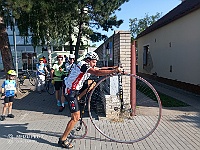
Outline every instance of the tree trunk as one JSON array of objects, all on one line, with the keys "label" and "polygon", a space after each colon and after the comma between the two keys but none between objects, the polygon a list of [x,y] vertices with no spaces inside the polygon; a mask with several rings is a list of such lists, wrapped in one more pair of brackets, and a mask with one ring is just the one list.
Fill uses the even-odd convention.
[{"label": "tree trunk", "polygon": [[10,45],[7,32],[6,30],[6,26],[5,25],[2,17],[0,17],[0,49],[3,63],[4,71],[6,74],[8,70],[13,69],[14,69],[12,55],[10,47]]}]

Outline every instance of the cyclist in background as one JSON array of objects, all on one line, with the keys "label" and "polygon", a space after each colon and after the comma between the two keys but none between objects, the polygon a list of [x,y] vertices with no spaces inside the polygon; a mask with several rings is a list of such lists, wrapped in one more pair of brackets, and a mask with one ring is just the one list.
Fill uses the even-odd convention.
[{"label": "cyclist in background", "polygon": [[77,122],[80,118],[80,111],[77,98],[79,96],[80,92],[80,90],[83,91],[83,85],[85,81],[89,78],[91,74],[98,76],[102,76],[115,73],[121,72],[121,69],[117,67],[111,67],[114,69],[110,70],[101,70],[101,68],[97,68],[96,65],[98,59],[99,59],[98,55],[94,52],[88,52],[85,56],[85,57],[84,61],[80,61],[71,71],[71,72],[67,78],[65,78],[65,82],[66,88],[65,90],[66,98],[68,101],[69,107],[71,114],[71,119],[68,123],[66,128],[61,138],[59,138],[58,144],[63,147],[68,148],[72,148],[73,146],[67,139],[67,138],[69,134],[76,124]]},{"label": "cyclist in background", "polygon": [[59,61],[55,64],[54,64],[51,70],[51,79],[53,84],[54,84],[56,92],[55,91],[56,95],[57,105],[59,108],[59,112],[62,112],[63,111],[65,106],[64,107],[64,103],[65,99],[63,94],[62,93],[63,81],[61,77],[65,74],[64,69],[65,71],[65,63],[63,61],[63,57],[62,55],[58,55],[57,57],[57,61]]},{"label": "cyclist in background", "polygon": [[69,54],[69,59],[66,63],[65,65],[66,75],[69,76],[67,75],[71,72],[72,68],[76,67],[75,66],[74,62],[75,58],[75,55],[73,54]]},{"label": "cyclist in background", "polygon": [[41,91],[45,90],[44,89],[45,79],[46,72],[47,74],[48,72],[46,65],[45,65],[42,57],[41,59],[40,57],[39,62],[40,63],[36,64],[37,73],[36,71],[37,85],[37,90],[41,95]]}]

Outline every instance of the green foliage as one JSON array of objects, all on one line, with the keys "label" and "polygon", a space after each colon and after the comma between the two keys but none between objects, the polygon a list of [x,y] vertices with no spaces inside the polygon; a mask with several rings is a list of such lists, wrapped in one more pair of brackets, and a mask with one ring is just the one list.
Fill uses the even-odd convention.
[{"label": "green foliage", "polygon": [[1,15],[4,16],[4,20],[7,20],[5,25],[12,25],[12,16],[15,17],[19,31],[21,36],[28,36],[31,32],[32,36],[32,42],[34,46],[39,45],[62,45],[69,41],[71,48],[72,46],[72,35],[76,37],[77,40],[75,48],[76,53],[77,57],[78,51],[83,42],[81,37],[85,37],[95,42],[106,39],[107,37],[98,32],[93,31],[94,28],[98,29],[102,28],[103,30],[108,31],[109,29],[113,30],[113,27],[119,27],[123,21],[116,18],[115,12],[120,10],[120,6],[124,3],[129,1],[127,0],[2,0],[2,3],[0,11]]},{"label": "green foliage", "polygon": [[145,17],[142,19],[135,18],[133,19],[129,19],[129,21],[130,25],[129,25],[132,37],[134,39],[136,38],[138,34],[139,34],[143,31],[148,27],[152,25],[154,23],[159,19],[161,18],[162,14],[160,13],[156,13],[156,15],[149,16],[148,14],[145,14]]}]

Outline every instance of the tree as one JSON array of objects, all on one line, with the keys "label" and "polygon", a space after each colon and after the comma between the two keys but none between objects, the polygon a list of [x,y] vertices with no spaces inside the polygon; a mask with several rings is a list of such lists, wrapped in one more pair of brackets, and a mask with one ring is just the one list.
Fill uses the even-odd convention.
[{"label": "tree", "polygon": [[114,12],[121,9],[119,7],[124,3],[129,1],[127,0],[79,0],[78,8],[79,12],[79,18],[77,18],[78,28],[77,40],[75,48],[75,54],[76,60],[78,56],[78,52],[82,40],[82,36],[84,36],[88,38],[92,41],[93,41],[97,42],[101,40],[105,40],[107,37],[106,35],[102,35],[102,34],[98,32],[94,32],[92,28],[96,27],[96,29],[102,28],[104,31],[108,31],[110,29],[112,30],[114,26],[119,27],[123,22],[123,20],[117,20],[117,18]]},{"label": "tree", "polygon": [[143,31],[148,27],[150,26],[159,19],[160,19],[162,14],[160,13],[156,13],[156,15],[149,16],[148,14],[145,14],[145,17],[142,19],[135,18],[133,19],[129,19],[129,21],[130,25],[129,25],[132,37],[132,40],[134,40],[137,36],[139,34]]},{"label": "tree", "polygon": [[[3,0],[8,3],[2,3],[2,7],[0,11],[3,12],[3,16],[10,16],[5,14],[12,11],[12,16],[16,18],[17,26],[19,30],[21,36],[28,36],[31,32],[33,46],[42,45],[63,45],[69,41],[70,49],[71,51],[73,46],[72,35],[76,37],[75,51],[76,61],[78,57],[78,52],[80,48],[83,43],[82,38],[83,36],[93,41],[105,40],[107,37],[98,32],[94,32],[92,28],[96,27],[96,29],[102,28],[103,30],[107,31],[114,26],[118,27],[124,21],[120,20],[117,20],[115,13],[124,2],[128,2],[128,0],[64,0],[59,0],[61,1],[53,0]],[[72,53],[72,51],[69,52]]]},{"label": "tree", "polygon": [[13,61],[11,53],[9,41],[7,32],[6,31],[6,27],[4,21],[2,17],[0,17],[0,48],[3,64],[5,73],[9,70],[14,68],[13,63]]}]

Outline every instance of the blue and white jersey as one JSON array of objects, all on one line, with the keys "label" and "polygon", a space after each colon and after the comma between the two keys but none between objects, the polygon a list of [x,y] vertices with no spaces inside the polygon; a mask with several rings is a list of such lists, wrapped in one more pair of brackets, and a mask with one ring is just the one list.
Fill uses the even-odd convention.
[{"label": "blue and white jersey", "polygon": [[5,80],[2,85],[2,89],[3,87],[5,91],[5,96],[8,97],[14,96],[15,95],[16,85],[16,81],[14,80]]},{"label": "blue and white jersey", "polygon": [[40,63],[42,64],[36,64],[36,67],[37,71],[36,75],[40,75],[41,73],[44,74],[45,74],[45,69],[44,71],[45,67],[46,67],[44,63]]}]

